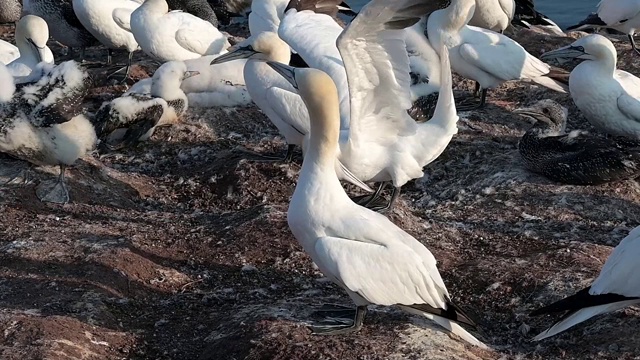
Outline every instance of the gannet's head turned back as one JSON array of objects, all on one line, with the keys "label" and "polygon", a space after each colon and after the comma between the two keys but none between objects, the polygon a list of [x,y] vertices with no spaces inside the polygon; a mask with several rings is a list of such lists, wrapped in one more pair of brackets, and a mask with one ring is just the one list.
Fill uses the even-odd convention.
[{"label": "gannet's head turned back", "polygon": [[44,61],[45,57],[46,44],[49,38],[49,31],[48,26],[45,20],[35,15],[25,15],[17,24],[15,32],[16,44],[22,53],[24,51],[29,51],[25,49],[31,48],[33,52],[38,58],[38,62]]},{"label": "gannet's head turned back", "polygon": [[179,61],[171,61],[164,64],[159,68],[157,69],[152,78],[151,93],[152,95],[157,96],[164,97],[161,93],[171,89],[178,91],[183,80],[201,74],[197,71],[188,71],[186,63]]},{"label": "gannet's head turned back", "polygon": [[283,56],[290,56],[290,48],[275,32],[264,32],[255,37],[252,36],[245,40],[228,49],[229,52],[218,57],[211,62],[211,65],[218,64],[238,59],[248,59],[248,58],[265,60],[272,59],[283,58]]},{"label": "gannet's head turned back", "polygon": [[564,133],[565,131],[568,114],[568,109],[551,99],[545,99],[537,102],[531,107],[517,109],[513,112],[515,113],[534,120],[538,128],[541,128],[546,135],[551,135],[556,136]]},{"label": "gannet's head turned back", "polygon": [[611,41],[601,35],[596,34],[592,34],[577,40],[570,45],[562,48],[545,53],[540,58],[545,61],[560,58],[571,59],[596,60],[605,58],[613,54],[615,59],[616,54],[616,50]]}]

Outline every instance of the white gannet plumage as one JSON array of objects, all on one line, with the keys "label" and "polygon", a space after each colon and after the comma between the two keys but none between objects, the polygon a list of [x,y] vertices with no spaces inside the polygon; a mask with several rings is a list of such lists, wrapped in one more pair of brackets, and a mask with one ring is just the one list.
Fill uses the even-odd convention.
[{"label": "white gannet plumage", "polygon": [[[243,71],[247,59],[239,59],[232,61],[218,64],[210,65],[211,61],[217,57],[217,55],[209,55],[196,59],[184,60],[188,71],[195,71],[199,72],[199,76],[185,78],[180,86],[186,94],[188,98],[190,107],[201,107],[205,108],[214,107],[229,107],[246,106],[250,104],[252,100],[245,83]],[[151,90],[152,78],[147,78],[139,81],[130,88],[125,94],[131,93],[148,94]]]},{"label": "white gannet plumage", "polygon": [[565,86],[557,81],[548,77],[551,70],[549,66],[526,51],[523,47],[513,40],[501,34],[488,30],[467,25],[468,20],[473,14],[475,6],[474,0],[452,0],[451,4],[445,9],[439,10],[431,14],[427,26],[429,39],[436,50],[440,50],[443,45],[449,48],[451,56],[451,65],[454,71],[460,75],[476,81],[483,90],[482,105],[483,107],[487,89],[496,87],[504,82],[512,80],[529,80],[559,92],[565,92]]},{"label": "white gannet plumage", "polygon": [[440,88],[440,76],[441,72],[440,65],[440,57],[426,36],[427,17],[422,17],[420,21],[411,27],[407,28],[406,33],[405,41],[409,58],[409,64],[411,72],[416,79],[411,86],[411,95],[412,101],[416,101],[418,98],[439,92]]},{"label": "white gannet plumage", "polygon": [[20,54],[19,49],[14,45],[4,40],[0,40],[0,63],[5,65],[9,63],[18,58],[19,58]]},{"label": "white gannet plumage", "polygon": [[34,15],[26,15],[16,24],[15,37],[16,45],[20,53],[19,57],[7,64],[7,67],[14,77],[23,76],[28,76],[40,62],[54,63],[53,55],[50,49],[46,44],[49,38],[49,32],[47,24],[42,18]]},{"label": "white gannet plumage", "polygon": [[96,142],[95,130],[90,122],[82,113],[82,101],[90,86],[91,80],[87,72],[74,61],[68,61],[54,67],[50,67],[36,83],[23,86],[14,96],[12,100],[1,105],[0,110],[4,115],[0,121],[0,151],[37,165],[56,165],[61,167],[60,177],[55,182],[44,182],[37,188],[37,195],[43,201],[66,203],[69,199],[67,188],[64,180],[65,168],[73,164],[76,160],[94,147]]},{"label": "white gannet plumage", "polygon": [[131,30],[141,49],[148,55],[161,61],[183,60],[198,58],[204,55],[211,55],[218,54],[230,46],[227,38],[210,23],[193,15],[179,11],[168,12],[168,6],[165,0],[147,0],[131,14]]},{"label": "white gannet plumage", "polygon": [[533,339],[538,341],[558,334],[574,326],[595,316],[617,310],[640,303],[640,277],[636,276],[640,268],[640,262],[638,262],[638,254],[640,250],[640,227],[636,227],[620,243],[612,252],[602,268],[601,272],[590,287],[584,289],[573,295],[535,311],[531,315],[535,316],[550,313],[566,312],[564,316],[551,327],[538,335]]},{"label": "white gannet plumage", "polygon": [[497,32],[503,32],[510,24],[514,16],[516,6],[514,0],[475,0],[476,6],[474,14],[468,24],[469,25],[483,28]]},{"label": "white gannet plumage", "polygon": [[248,18],[249,29],[251,35],[256,36],[263,32],[270,32],[277,33],[279,28],[281,19],[284,17],[285,10],[289,3],[289,0],[256,0],[251,2],[251,11]]},{"label": "white gannet plumage", "polygon": [[151,137],[156,127],[169,125],[175,123],[178,119],[187,109],[189,105],[187,96],[180,88],[181,82],[185,79],[198,75],[198,71],[188,71],[185,62],[173,61],[164,64],[154,73],[149,94],[128,93],[111,101],[105,102],[95,114],[93,122],[99,137],[104,140],[107,146],[116,149],[146,140]]},{"label": "white gannet plumage", "polygon": [[634,35],[637,30],[640,29],[640,1],[636,0],[601,0],[598,4],[598,8],[596,14],[591,14],[584,20],[578,24],[567,28],[567,30],[583,30],[591,28],[610,28],[627,34],[629,40],[633,48],[636,52],[640,53],[635,44]]},{"label": "white gannet plumage", "polygon": [[138,44],[130,29],[130,23],[131,13],[142,4],[132,0],[72,0],[73,8],[78,19],[87,30],[106,47],[110,50],[115,49],[123,49],[129,51],[129,67],[131,64],[132,53],[138,49]]},{"label": "white gannet plumage", "polygon": [[382,215],[355,204],[345,193],[334,171],[340,134],[338,93],[334,83],[328,75],[317,69],[296,69],[280,63],[268,62],[273,67],[295,84],[311,116],[311,137],[297,184],[287,214],[288,225],[300,244],[325,276],[345,290],[357,307],[354,316],[354,322],[348,325],[315,325],[311,327],[314,332],[327,335],[358,331],[362,326],[368,305],[399,306],[404,310],[431,319],[471,344],[484,348],[485,345],[459,325],[456,321],[470,325],[476,325],[452,301],[436,266],[436,259],[426,247]]},{"label": "white gannet plumage", "polygon": [[616,69],[617,55],[614,45],[602,35],[592,34],[576,41],[568,46],[543,54],[542,59],[565,58],[574,58],[585,60],[575,67],[570,75],[569,84],[572,99],[588,121],[599,130],[613,135],[626,136],[640,138],[640,79],[625,71]]}]

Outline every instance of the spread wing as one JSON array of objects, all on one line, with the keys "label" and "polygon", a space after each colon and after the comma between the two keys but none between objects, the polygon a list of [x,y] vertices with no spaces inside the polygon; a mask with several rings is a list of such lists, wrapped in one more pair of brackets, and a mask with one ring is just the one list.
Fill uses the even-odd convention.
[{"label": "spread wing", "polygon": [[390,134],[408,134],[416,131],[416,123],[405,112],[412,106],[410,88],[409,61],[406,49],[404,28],[412,25],[419,21],[421,16],[430,11],[433,4],[417,0],[401,0],[390,2],[383,0],[372,0],[357,16],[338,38],[337,45],[344,62],[349,87],[351,112],[350,121],[350,137],[354,138],[384,134],[388,139]]},{"label": "spread wing", "polygon": [[278,34],[295,52],[299,54],[310,67],[319,69],[331,76],[338,90],[340,101],[341,129],[348,129],[349,125],[348,119],[350,114],[349,91],[347,77],[342,58],[336,44],[336,40],[343,30],[341,26],[336,23],[334,19],[327,15],[315,13],[311,11],[302,11],[290,10],[283,19],[278,30]]}]

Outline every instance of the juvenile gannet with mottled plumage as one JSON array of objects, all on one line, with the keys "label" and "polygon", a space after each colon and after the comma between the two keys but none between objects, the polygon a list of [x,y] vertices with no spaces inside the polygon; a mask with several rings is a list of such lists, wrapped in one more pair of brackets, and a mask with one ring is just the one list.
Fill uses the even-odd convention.
[{"label": "juvenile gannet with mottled plumage", "polygon": [[98,136],[111,148],[119,148],[132,145],[139,141],[143,141],[151,137],[156,127],[175,123],[178,119],[188,108],[188,100],[186,95],[180,88],[181,82],[185,79],[198,75],[198,71],[188,71],[184,62],[174,61],[163,64],[154,74],[149,94],[130,93],[103,104],[94,116],[93,121]]},{"label": "juvenile gannet with mottled plumage", "polygon": [[180,10],[191,14],[210,23],[217,28],[219,25],[219,23],[216,15],[209,3],[205,0],[167,0],[168,5],[171,10]]},{"label": "juvenile gannet with mottled plumage", "polygon": [[64,45],[73,48],[80,48],[82,52],[81,58],[84,58],[84,48],[99,45],[98,40],[89,33],[79,21],[73,10],[72,0],[23,0],[23,13],[39,16],[45,20],[49,26],[50,34],[55,40]]},{"label": "juvenile gannet with mottled plumage", "polygon": [[516,7],[514,0],[475,0],[476,7],[473,16],[467,25],[475,26],[501,33],[509,26],[514,16]]},{"label": "juvenile gannet with mottled plumage", "polygon": [[427,248],[384,216],[353,203],[344,191],[335,173],[340,132],[338,93],[332,79],[320,70],[312,69],[295,69],[279,63],[268,62],[269,66],[286,75],[298,90],[310,114],[310,139],[298,182],[289,206],[287,217],[290,229],[301,245],[325,276],[345,290],[357,306],[352,325],[316,325],[311,327],[315,333],[327,335],[342,334],[359,330],[362,326],[368,305],[399,306],[406,311],[429,318],[473,345],[487,347],[461,327],[458,322],[473,326],[474,322],[458,307],[453,303],[436,266],[436,260]]},{"label": "juvenile gannet with mottled plumage", "polygon": [[597,12],[589,15],[586,19],[575,25],[568,27],[567,30],[584,30],[592,28],[610,28],[627,34],[629,40],[632,46],[633,50],[640,54],[640,50],[636,46],[634,36],[636,30],[640,29],[640,0],[601,0],[598,4]]},{"label": "juvenile gannet with mottled plumage", "polygon": [[124,78],[126,78],[130,69],[133,52],[139,48],[134,36],[130,31],[130,20],[132,12],[141,5],[139,2],[128,0],[73,0],[73,9],[78,19],[86,29],[108,49],[109,53],[107,63],[111,63],[111,51],[115,49],[123,49],[129,52],[129,56]]},{"label": "juvenile gannet with mottled plumage", "polygon": [[[209,55],[196,59],[184,60],[188,71],[195,71],[200,72],[198,76],[186,78],[179,87],[186,93],[188,98],[190,107],[229,107],[246,106],[250,104],[252,100],[245,83],[243,71],[247,59],[239,59],[232,61],[214,65],[210,65],[211,61],[215,59],[218,55]],[[148,94],[151,90],[152,79],[148,78],[139,81],[130,88],[125,94],[132,93]]]},{"label": "juvenile gannet with mottled plumage", "polygon": [[17,47],[20,53],[19,57],[7,64],[7,67],[14,77],[21,76],[27,76],[32,72],[36,65],[41,62],[54,63],[53,54],[46,44],[49,38],[49,33],[47,24],[42,18],[32,15],[26,15],[17,23],[15,33],[15,39]]},{"label": "juvenile gannet with mottled plumage", "polygon": [[531,316],[553,313],[565,312],[561,319],[548,329],[536,336],[533,340],[538,341],[553,336],[595,316],[614,311],[636,304],[640,304],[640,277],[638,273],[640,269],[640,262],[637,257],[640,252],[640,226],[631,231],[612,252],[603,266],[598,278],[588,287],[571,296],[532,312]]},{"label": "juvenile gannet with mottled plumage", "polygon": [[572,58],[585,60],[574,68],[570,75],[569,86],[572,99],[576,105],[591,124],[599,130],[614,135],[640,138],[640,79],[625,71],[616,70],[617,54],[612,42],[600,35],[594,34],[580,39],[568,46],[543,54],[541,59]]},{"label": "juvenile gannet with mottled plumage", "polygon": [[169,12],[167,2],[163,0],[147,0],[131,14],[131,30],[136,40],[143,51],[150,56],[161,61],[183,60],[198,58],[204,55],[218,54],[229,47],[228,39],[210,23],[190,14],[179,11]]},{"label": "juvenile gannet with mottled plumage", "polygon": [[541,174],[554,181],[576,185],[593,185],[633,178],[640,176],[640,141],[633,140],[626,138],[611,138],[605,139],[594,137],[583,131],[573,131],[567,134],[565,130],[568,113],[567,109],[549,98],[538,102],[530,107],[518,109],[513,112],[535,120],[535,125],[525,133],[519,144],[519,151],[522,156],[527,167],[532,171]]},{"label": "juvenile gannet with mottled plumage", "polygon": [[480,108],[485,105],[487,89],[496,87],[507,81],[514,80],[529,80],[559,92],[565,92],[565,86],[550,77],[551,73],[550,67],[529,53],[515,41],[501,34],[488,30],[467,25],[468,20],[473,16],[475,5],[474,0],[452,0],[451,4],[446,9],[438,10],[431,14],[427,25],[429,41],[438,52],[443,45],[450,49],[451,57],[451,65],[454,71],[463,76],[476,81],[482,90]]},{"label": "juvenile gannet with mottled plumage", "polygon": [[22,87],[14,96],[12,100],[0,106],[0,110],[4,115],[0,120],[0,151],[37,165],[60,165],[60,175],[56,181],[41,183],[36,192],[41,201],[64,203],[70,201],[64,177],[66,167],[71,165],[80,157],[95,146],[96,138],[95,131],[89,120],[82,113],[82,101],[90,86],[91,80],[86,71],[73,61],[68,61],[52,68],[36,83]]}]

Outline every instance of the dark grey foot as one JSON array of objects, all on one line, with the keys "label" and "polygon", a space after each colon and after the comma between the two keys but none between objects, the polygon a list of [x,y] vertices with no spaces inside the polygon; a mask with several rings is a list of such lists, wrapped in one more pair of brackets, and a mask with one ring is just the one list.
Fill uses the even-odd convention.
[{"label": "dark grey foot", "polygon": [[119,69],[107,76],[107,79],[113,79],[117,81],[117,82],[121,84],[125,84],[129,78],[129,73],[130,67],[126,66]]},{"label": "dark grey foot", "polygon": [[36,194],[39,199],[43,202],[48,202],[61,204],[65,204],[69,202],[69,195],[67,187],[64,181],[61,181],[58,179],[54,180],[50,180],[42,182],[36,189]]},{"label": "dark grey foot", "polygon": [[325,320],[333,321],[338,319],[341,320],[348,320],[350,323],[355,317],[356,309],[352,307],[330,304],[325,304],[320,308],[315,310],[311,315],[313,317]]},{"label": "dark grey foot", "polygon": [[346,334],[356,332],[360,330],[362,326],[367,310],[366,306],[360,306],[356,308],[355,314],[352,321],[348,324],[319,324],[310,326],[310,328],[314,334],[321,335],[335,335]]},{"label": "dark grey foot", "polygon": [[31,181],[31,177],[30,168],[28,167],[25,168],[23,164],[13,166],[13,165],[6,164],[0,167],[0,186],[20,185],[27,186]]},{"label": "dark grey foot", "polygon": [[399,197],[400,192],[400,188],[398,187],[394,187],[394,189],[391,195],[391,199],[387,202],[385,202],[380,205],[376,204],[372,204],[366,207],[369,208],[369,209],[380,213],[386,213],[392,210],[398,197]]},{"label": "dark grey foot", "polygon": [[252,155],[258,158],[256,159],[248,159],[249,161],[262,162],[283,162],[288,163],[292,162],[293,154],[296,145],[288,145],[287,152],[284,157],[280,157],[265,155],[246,149],[241,149],[241,151]]}]

